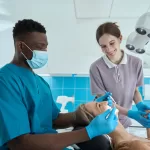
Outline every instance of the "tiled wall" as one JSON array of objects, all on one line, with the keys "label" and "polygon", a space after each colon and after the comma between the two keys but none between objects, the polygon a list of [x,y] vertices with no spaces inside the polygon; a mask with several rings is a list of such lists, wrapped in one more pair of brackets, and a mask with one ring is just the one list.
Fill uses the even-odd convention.
[{"label": "tiled wall", "polygon": [[73,106],[73,110],[74,109],[79,105],[82,103],[87,103],[85,102],[92,101],[94,97],[95,96],[92,96],[90,92],[90,88],[89,77],[49,77],[45,76],[47,77],[43,77],[49,84],[51,88],[52,93],[54,100],[56,100],[58,96],[64,95],[62,96],[67,96],[71,97],[74,96],[75,100],[75,102]]},{"label": "tiled wall", "polygon": [[[59,95],[60,97],[61,95],[66,96],[72,97],[73,95],[75,98],[75,103],[73,106],[69,106],[72,107],[72,108],[68,110],[73,111],[76,107],[82,103],[85,103],[93,100],[94,96],[92,96],[90,90],[90,86],[89,77],[52,77],[46,76],[44,77],[43,77],[49,84],[51,88],[52,94],[55,101]],[[150,78],[144,78],[144,83],[146,84],[150,84]],[[139,89],[143,97],[143,89],[141,86]],[[60,107],[59,104],[58,106]]]}]

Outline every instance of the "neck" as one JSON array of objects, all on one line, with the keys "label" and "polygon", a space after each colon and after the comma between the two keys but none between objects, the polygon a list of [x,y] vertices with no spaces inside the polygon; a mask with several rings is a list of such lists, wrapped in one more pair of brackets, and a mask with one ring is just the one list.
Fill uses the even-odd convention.
[{"label": "neck", "polygon": [[24,62],[22,59],[20,59],[15,55],[12,61],[11,62],[11,63],[16,65],[27,69],[33,72],[33,71],[28,65],[25,60]]},{"label": "neck", "polygon": [[109,135],[112,139],[112,141],[115,147],[116,146],[120,143],[120,142],[132,140],[131,139],[134,137],[128,133],[121,124],[119,121],[118,125],[115,130],[111,133]]},{"label": "neck", "polygon": [[111,59],[109,58],[111,62],[115,64],[119,64],[121,61],[124,55],[124,54],[125,53],[120,50],[117,55],[113,58]]}]

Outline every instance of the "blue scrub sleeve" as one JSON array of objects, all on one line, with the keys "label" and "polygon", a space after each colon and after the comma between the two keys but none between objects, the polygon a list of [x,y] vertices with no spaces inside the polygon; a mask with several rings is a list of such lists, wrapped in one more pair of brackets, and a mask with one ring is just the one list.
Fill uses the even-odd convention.
[{"label": "blue scrub sleeve", "polygon": [[50,97],[49,97],[52,102],[52,120],[55,120],[58,116],[60,112],[60,111],[55,102],[52,95],[51,89],[48,83],[41,77],[40,77],[42,81],[46,84],[50,91]]},{"label": "blue scrub sleeve", "polygon": [[9,79],[5,80],[4,78],[0,77],[0,147],[7,143],[9,141],[23,134],[31,133],[30,132],[30,127],[29,123],[27,110],[24,104],[23,103],[21,93],[19,89],[18,83],[12,78],[13,79]]},{"label": "blue scrub sleeve", "polygon": [[[56,104],[54,100],[53,101],[52,93],[51,93],[52,105],[52,120],[55,120],[58,116],[60,112],[60,111]],[[51,90],[49,91],[51,92]]]}]

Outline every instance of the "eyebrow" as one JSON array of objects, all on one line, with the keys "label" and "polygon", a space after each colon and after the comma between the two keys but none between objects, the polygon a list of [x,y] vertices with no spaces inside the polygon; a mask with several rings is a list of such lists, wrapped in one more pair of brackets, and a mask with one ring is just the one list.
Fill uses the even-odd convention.
[{"label": "eyebrow", "polygon": [[116,40],[112,40],[109,42],[114,42]]}]

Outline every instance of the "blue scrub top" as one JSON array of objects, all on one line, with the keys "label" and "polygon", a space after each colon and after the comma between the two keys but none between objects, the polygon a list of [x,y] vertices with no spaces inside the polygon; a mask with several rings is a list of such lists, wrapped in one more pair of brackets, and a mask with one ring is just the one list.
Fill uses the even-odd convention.
[{"label": "blue scrub top", "polygon": [[50,88],[46,81],[36,74],[27,69],[20,67],[17,66],[13,64],[8,64],[1,68],[0,71],[0,150],[5,150],[7,149],[6,144],[10,140],[23,134],[27,134],[29,133],[33,134],[52,133],[58,133],[52,127],[52,121],[57,118],[57,117],[59,113],[60,112],[55,103],[53,100]]}]

